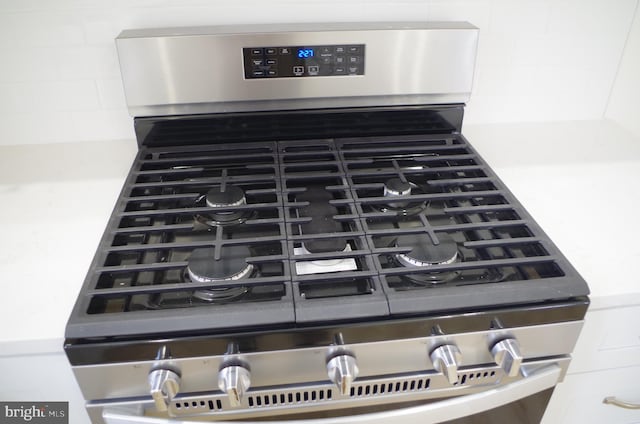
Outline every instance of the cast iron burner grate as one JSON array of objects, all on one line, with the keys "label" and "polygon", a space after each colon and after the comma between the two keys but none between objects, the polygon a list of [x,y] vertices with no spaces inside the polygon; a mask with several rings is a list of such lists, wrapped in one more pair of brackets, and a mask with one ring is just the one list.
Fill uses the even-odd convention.
[{"label": "cast iron burner grate", "polygon": [[[460,134],[388,136],[143,148],[134,164],[68,327],[67,338],[141,334],[156,331],[191,331],[235,328],[292,326],[331,321],[354,321],[476,309],[490,306],[533,303],[586,295],[586,286],[562,255]],[[229,255],[234,256],[232,265],[218,262]]]}]

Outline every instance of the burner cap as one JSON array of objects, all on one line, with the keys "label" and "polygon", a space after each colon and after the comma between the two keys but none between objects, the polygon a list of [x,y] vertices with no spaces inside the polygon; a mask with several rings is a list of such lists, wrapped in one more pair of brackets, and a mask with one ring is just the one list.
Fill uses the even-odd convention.
[{"label": "burner cap", "polygon": [[195,249],[188,259],[187,271],[192,281],[203,283],[212,283],[233,280],[237,280],[250,275],[253,269],[253,265],[246,262],[246,258],[250,256],[250,251],[247,246],[235,245],[226,245],[221,250],[221,258],[218,260],[214,260],[215,248],[203,248]]},{"label": "burner cap", "polygon": [[384,196],[396,196],[407,195],[411,194],[411,185],[408,181],[403,181],[399,178],[391,178],[385,182],[384,191]]},{"label": "burner cap", "polygon": [[423,194],[423,190],[417,185],[411,182],[403,181],[399,178],[391,178],[384,183],[384,196],[389,199],[389,203],[384,204],[379,206],[379,209],[384,212],[391,212],[401,216],[414,215],[423,211],[426,205],[425,201],[415,200],[409,197],[405,200],[396,200],[395,198],[402,196],[410,196],[413,194]]},{"label": "burner cap", "polygon": [[458,254],[457,245],[451,236],[445,233],[437,233],[439,244],[434,245],[429,235],[425,233],[412,234],[399,236],[396,240],[396,247],[413,247],[412,251],[405,253],[396,255],[396,259],[403,265],[409,267],[423,267],[427,266],[453,263],[457,258]]},{"label": "burner cap", "polygon": [[303,242],[303,248],[310,253],[320,253],[339,252],[343,252],[347,247],[347,240],[342,238],[332,238],[328,239],[320,239],[310,240]]},{"label": "burner cap", "polygon": [[196,220],[210,226],[227,225],[234,225],[242,223],[253,216],[256,212],[255,210],[244,209],[224,210],[218,210],[221,208],[226,208],[246,205],[247,202],[244,191],[239,187],[227,183],[223,192],[220,187],[215,187],[208,191],[205,197],[206,205],[213,210],[208,213],[196,216]]},{"label": "burner cap", "polygon": [[227,184],[223,192],[220,187],[213,187],[206,195],[206,204],[210,207],[215,208],[235,206],[239,206],[246,203],[245,193],[241,188],[233,185]]}]

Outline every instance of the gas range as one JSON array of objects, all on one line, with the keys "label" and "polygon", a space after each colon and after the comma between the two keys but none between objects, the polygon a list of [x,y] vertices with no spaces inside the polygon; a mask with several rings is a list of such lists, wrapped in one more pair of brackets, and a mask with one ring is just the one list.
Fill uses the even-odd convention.
[{"label": "gas range", "polygon": [[478,30],[460,23],[197,28],[124,31],[117,41],[128,105],[134,118],[139,150],[67,326],[65,349],[94,422],[128,422],[120,413],[203,418],[211,420],[305,416],[375,411],[476,393],[542,379],[560,379],[568,364],[588,303],[588,286],[460,132],[465,104],[470,92]]}]

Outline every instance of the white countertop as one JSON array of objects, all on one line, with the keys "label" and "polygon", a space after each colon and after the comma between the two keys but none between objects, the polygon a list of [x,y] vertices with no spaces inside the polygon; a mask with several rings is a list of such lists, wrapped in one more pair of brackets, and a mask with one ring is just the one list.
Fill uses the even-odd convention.
[{"label": "white countertop", "polygon": [[[137,149],[134,139],[117,141],[40,145],[0,146],[0,285],[0,351],[6,354],[25,352],[61,352],[66,322]],[[578,121],[572,122],[465,126],[463,132],[588,282],[592,292],[592,309],[632,303],[640,304],[640,275],[634,267],[640,262],[640,227],[637,223],[640,198],[640,139],[608,121]]]},{"label": "white countertop", "polygon": [[576,121],[539,124],[525,124],[470,126],[463,129],[465,135],[589,284],[591,292],[591,310],[621,305],[640,304],[640,275],[635,268],[640,261],[640,226],[637,221],[640,214],[640,139],[610,121]]}]

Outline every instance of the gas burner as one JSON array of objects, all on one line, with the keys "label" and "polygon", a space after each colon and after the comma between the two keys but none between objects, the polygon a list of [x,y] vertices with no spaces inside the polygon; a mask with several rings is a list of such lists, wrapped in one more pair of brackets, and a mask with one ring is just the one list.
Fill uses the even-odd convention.
[{"label": "gas burner", "polygon": [[241,210],[235,210],[214,211],[217,209],[227,208],[245,205],[247,204],[244,191],[239,187],[230,184],[226,184],[223,191],[221,186],[210,189],[204,197],[207,206],[214,209],[211,213],[199,217],[198,221],[204,221],[205,224],[212,226],[218,226],[233,225],[243,223],[253,215],[253,212],[245,209]]},{"label": "gas burner", "polygon": [[[252,275],[255,266],[246,263],[246,258],[251,256],[248,246],[232,245],[221,249],[220,259],[215,260],[215,248],[205,248],[195,249],[188,259],[187,274],[192,282],[215,284],[238,280]],[[207,302],[216,302],[233,300],[245,294],[249,289],[245,286],[237,286],[203,289],[194,291],[194,297]]]},{"label": "gas burner", "polygon": [[[398,254],[394,255],[394,260],[398,265],[409,268],[419,268],[428,269],[430,266],[450,264],[458,261],[460,257],[457,244],[450,235],[443,233],[437,234],[438,242],[436,245],[429,235],[424,233],[403,235],[396,238],[395,243],[395,247],[412,247],[412,250],[406,253]],[[459,272],[430,272],[432,273],[414,274],[408,274],[404,277],[415,283],[420,284],[437,284],[449,281],[457,276]]]},{"label": "gas burner", "polygon": [[[390,198],[402,196],[407,196],[413,194],[422,194],[422,191],[418,185],[398,178],[391,178],[384,183],[384,196]],[[381,206],[381,211],[386,212],[392,212],[400,216],[414,215],[424,210],[426,206],[425,201],[395,201]]]}]

